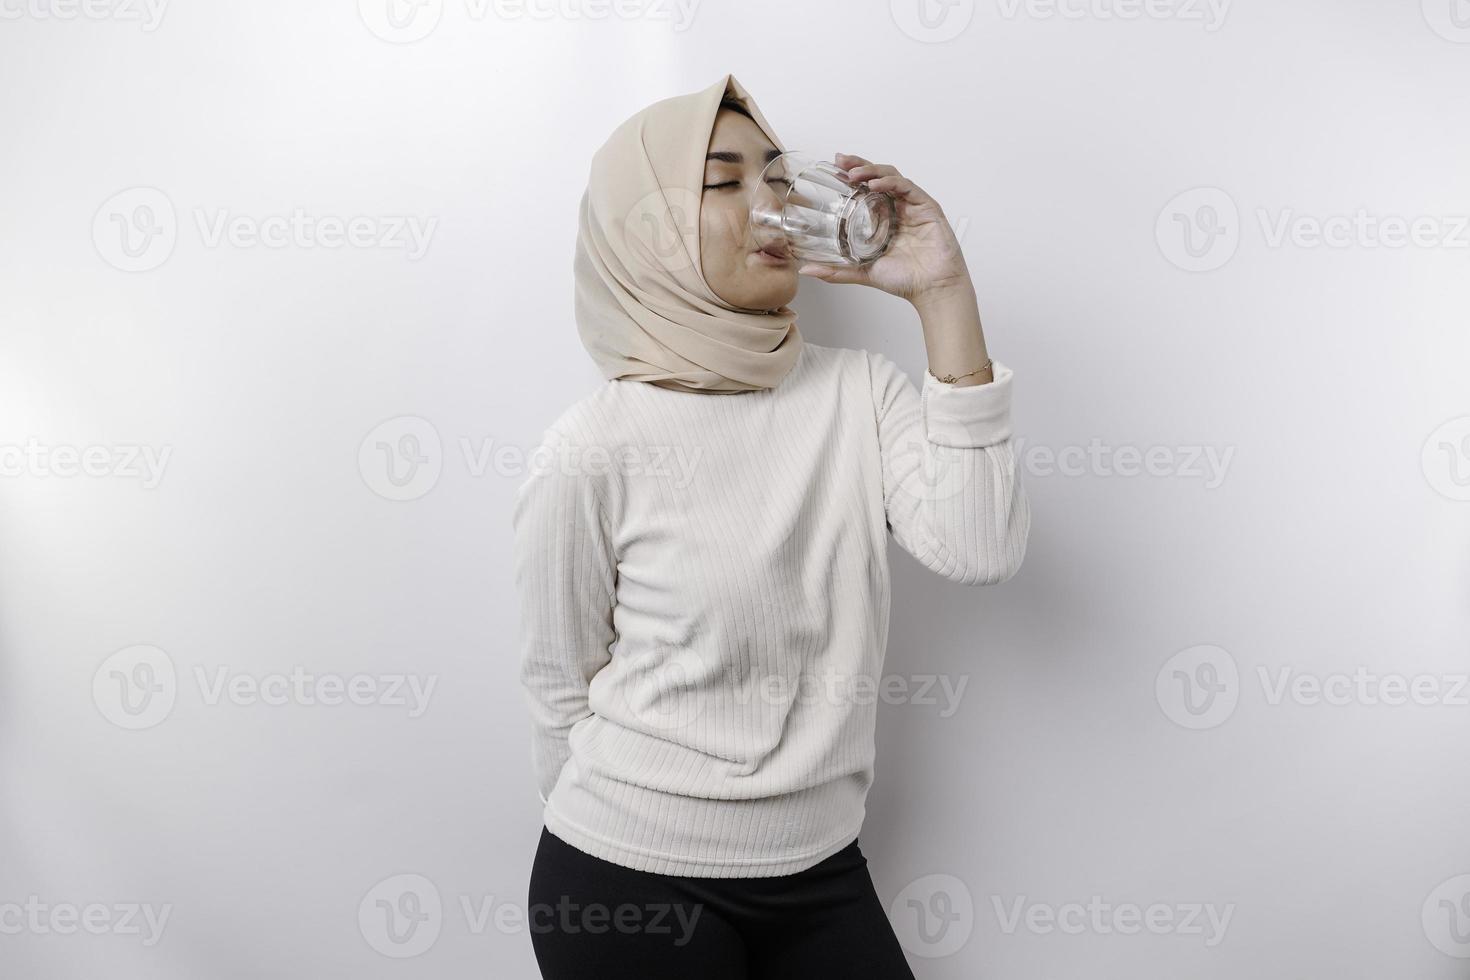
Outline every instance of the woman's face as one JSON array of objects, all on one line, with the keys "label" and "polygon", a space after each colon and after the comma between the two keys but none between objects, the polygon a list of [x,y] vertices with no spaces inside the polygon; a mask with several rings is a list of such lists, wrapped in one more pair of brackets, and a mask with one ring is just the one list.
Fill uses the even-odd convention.
[{"label": "woman's face", "polygon": [[700,208],[700,253],[705,279],[717,295],[732,306],[755,310],[776,310],[794,299],[798,288],[797,261],[790,257],[779,257],[760,251],[750,231],[748,216],[753,194],[772,195],[772,187],[756,187],[767,162],[779,152],[751,118],[724,108],[718,112],[709,143]]}]

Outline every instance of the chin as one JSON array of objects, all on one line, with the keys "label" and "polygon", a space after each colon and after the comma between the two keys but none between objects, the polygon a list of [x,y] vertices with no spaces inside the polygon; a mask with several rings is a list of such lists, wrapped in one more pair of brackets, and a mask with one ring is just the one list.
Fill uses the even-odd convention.
[{"label": "chin", "polygon": [[753,284],[751,302],[747,304],[749,308],[773,310],[789,304],[797,295],[799,282],[799,278],[794,271],[772,270],[762,277],[763,281],[758,284]]},{"label": "chin", "polygon": [[719,277],[710,284],[716,295],[732,306],[747,310],[770,311],[788,305],[798,293],[799,279],[794,263],[788,268],[752,268],[736,271],[730,275]]}]

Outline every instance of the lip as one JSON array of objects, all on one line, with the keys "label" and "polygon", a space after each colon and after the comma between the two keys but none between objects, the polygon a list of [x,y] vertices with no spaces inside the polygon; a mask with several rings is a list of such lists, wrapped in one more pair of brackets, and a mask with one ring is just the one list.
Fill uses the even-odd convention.
[{"label": "lip", "polygon": [[752,253],[758,260],[768,264],[777,265],[783,265],[788,263],[792,260],[790,256],[777,251],[771,251],[765,248],[756,250]]}]

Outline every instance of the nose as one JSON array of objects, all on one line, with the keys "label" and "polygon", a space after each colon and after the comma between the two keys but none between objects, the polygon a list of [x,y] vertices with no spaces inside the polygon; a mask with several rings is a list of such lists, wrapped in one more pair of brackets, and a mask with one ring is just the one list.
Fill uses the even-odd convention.
[{"label": "nose", "polygon": [[753,207],[768,209],[774,209],[779,205],[780,199],[776,192],[768,181],[761,181],[753,193]]},{"label": "nose", "polygon": [[748,218],[753,247],[758,248],[782,244],[784,240],[781,216],[782,206],[782,199],[769,183],[763,181],[752,193]]}]

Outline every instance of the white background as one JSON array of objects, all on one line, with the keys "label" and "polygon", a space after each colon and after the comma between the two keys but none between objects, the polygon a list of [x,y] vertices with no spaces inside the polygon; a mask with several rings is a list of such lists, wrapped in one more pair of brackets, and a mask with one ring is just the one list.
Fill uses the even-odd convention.
[{"label": "white background", "polygon": [[[485,7],[463,0],[387,9],[388,0],[64,7],[56,0],[0,1],[0,909],[0,972],[8,978],[535,977],[531,943],[519,916],[540,824],[517,663],[508,506],[529,450],[561,409],[601,382],[574,329],[570,278],[576,208],[592,151],[633,110],[735,72],[789,147],[891,162],[939,199],[963,239],[993,354],[1016,370],[1015,424],[1035,519],[1024,570],[1004,586],[970,590],[927,573],[895,547],[890,674],[967,684],[959,702],[883,704],[863,849],[920,978],[1456,978],[1470,975],[1469,696],[1470,336],[1470,4],[1455,0],[1260,0],[1209,7],[1201,0],[753,2]],[[809,340],[888,352],[917,379],[926,364],[913,310],[878,291],[805,282],[795,304]],[[301,235],[268,247],[244,233],[299,210],[311,222],[366,219],[358,245]],[[241,687],[291,673],[364,687],[369,704],[325,704],[292,689],[270,704]],[[416,932],[388,935],[379,905],[412,892],[426,917]],[[395,677],[432,685],[426,705],[391,704]],[[424,459],[399,487],[384,451]],[[169,912],[160,936],[127,905]],[[1163,925],[1128,932],[1131,902]],[[91,904],[98,934],[66,927]],[[424,230],[426,248],[404,247],[403,223]],[[1313,222],[1345,234],[1314,245]]]}]

